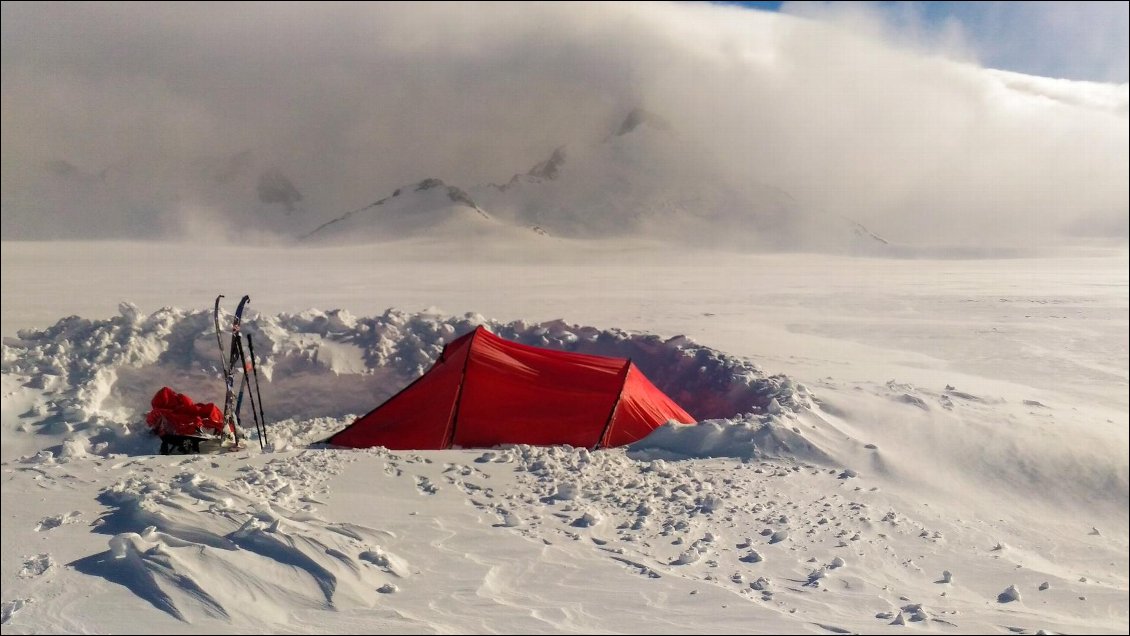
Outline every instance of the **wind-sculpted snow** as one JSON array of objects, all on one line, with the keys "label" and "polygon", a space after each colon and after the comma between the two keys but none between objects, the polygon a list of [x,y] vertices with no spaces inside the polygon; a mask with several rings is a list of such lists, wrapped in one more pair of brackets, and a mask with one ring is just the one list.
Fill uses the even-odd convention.
[{"label": "wind-sculpted snow", "polygon": [[[94,632],[114,620],[84,614],[110,597],[123,613],[166,631],[355,633],[440,631],[589,632],[599,624],[611,632],[656,631],[650,624],[728,634],[754,623],[776,633],[804,632],[814,625],[835,633],[872,632],[900,624],[978,633],[998,624],[1019,625],[1016,633],[1094,623],[1102,632],[1117,628],[1124,591],[1097,563],[1076,571],[1019,545],[1025,533],[991,520],[953,517],[878,487],[885,482],[804,461],[729,456],[687,461],[645,456],[648,451],[515,445],[493,449],[410,452],[328,449],[223,456],[96,458],[89,462],[107,483],[85,485],[74,465],[43,464],[32,488],[98,490],[83,513],[98,517],[83,530],[98,544],[77,558],[60,559],[45,551],[26,559],[18,577],[56,588],[21,586],[28,594],[4,601],[4,620],[22,629],[30,625],[88,626]],[[1045,599],[1060,607],[1085,592],[1094,611],[1110,613],[1109,621],[1075,616],[1037,604]],[[57,589],[76,601],[62,608],[39,589]],[[1094,535],[1070,557],[1103,549],[1103,540]],[[1015,600],[997,602],[1002,589],[1016,590]],[[61,610],[49,620],[43,614],[44,603]],[[1010,542],[992,543],[1004,531]],[[717,448],[738,448],[715,439]]]},{"label": "wind-sculpted snow", "polygon": [[[807,389],[784,376],[769,376],[754,364],[699,345],[682,336],[664,339],[654,335],[570,325],[562,321],[535,324],[522,321],[503,323],[472,314],[456,317],[388,310],[380,316],[356,317],[342,309],[267,316],[247,312],[241,329],[254,340],[268,421],[312,422],[321,418],[341,418],[367,412],[427,371],[447,343],[482,324],[503,337],[534,346],[631,359],[658,386],[699,419],[747,417],[772,419],[810,406]],[[143,422],[152,395],[165,384],[200,401],[222,402],[220,359],[210,312],[165,308],[147,316],[125,302],[116,318],[94,321],[71,316],[42,331],[24,331],[4,344],[4,373],[23,378],[26,386],[44,393],[43,404],[21,415],[27,430],[59,437],[59,445],[46,450],[39,460],[66,461],[87,454],[150,453],[153,442]],[[316,441],[309,435],[302,441],[285,435],[295,426],[281,426],[279,443]]]},{"label": "wind-sculpted snow", "polygon": [[630,445],[631,456],[641,459],[660,457],[680,459],[687,458],[732,457],[749,460],[770,457],[791,457],[830,465],[834,461],[819,447],[792,428],[780,425],[772,417],[758,416],[746,416],[735,420],[708,420],[693,427],[677,426],[669,424],[655,430],[649,436]]},{"label": "wind-sculpted snow", "polygon": [[97,526],[97,532],[111,535],[108,551],[83,558],[71,564],[78,571],[120,584],[158,609],[184,622],[194,622],[202,618],[250,622],[304,608],[339,610],[372,605],[372,590],[407,575],[403,562],[394,570],[389,564],[394,557],[386,555],[382,563],[371,555],[385,554],[380,546],[390,535],[370,528],[324,520],[313,509],[312,498],[349,458],[341,454],[308,451],[291,458],[271,460],[261,465],[244,465],[238,478],[229,481],[203,475],[205,460],[199,456],[182,461],[171,479],[134,474],[105,489],[98,498],[107,508]]},{"label": "wind-sculpted snow", "polygon": [[[395,311],[360,317],[341,310],[246,316],[242,327],[255,343],[271,441],[262,452],[253,436],[241,450],[201,456],[160,456],[141,419],[154,392],[165,383],[205,402],[223,397],[211,312],[164,308],[148,315],[127,304],[109,320],[64,319],[48,329],[23,331],[3,343],[5,560],[2,618],[6,633],[149,631],[167,633],[486,633],[741,633],[745,631],[864,633],[920,628],[941,632],[1126,632],[1126,465],[1123,427],[1096,427],[1086,404],[1026,387],[1010,393],[938,370],[945,381],[857,380],[812,373],[805,384],[688,339],[574,325]],[[317,444],[429,369],[444,345],[479,325],[524,344],[632,359],[652,380],[700,419],[697,426],[664,426],[629,447],[593,451],[565,446],[407,452],[337,449]]]}]

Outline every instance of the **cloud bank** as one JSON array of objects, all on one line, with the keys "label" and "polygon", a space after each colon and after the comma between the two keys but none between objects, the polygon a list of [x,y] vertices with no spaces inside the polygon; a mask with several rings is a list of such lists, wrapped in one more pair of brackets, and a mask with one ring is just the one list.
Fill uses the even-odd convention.
[{"label": "cloud bank", "polygon": [[612,4],[57,4],[5,3],[2,10],[2,206],[4,239],[169,236],[224,240],[302,231],[389,194],[395,187],[433,176],[460,185],[504,181],[543,160],[559,145],[597,143],[638,105],[659,113],[683,136],[714,150],[732,179],[772,184],[808,208],[852,217],[897,242],[1046,244],[1067,235],[1127,236],[1128,85],[1057,80],[985,69],[961,53],[961,38],[893,36],[864,11],[802,16],[772,14],[719,5],[648,3]]}]

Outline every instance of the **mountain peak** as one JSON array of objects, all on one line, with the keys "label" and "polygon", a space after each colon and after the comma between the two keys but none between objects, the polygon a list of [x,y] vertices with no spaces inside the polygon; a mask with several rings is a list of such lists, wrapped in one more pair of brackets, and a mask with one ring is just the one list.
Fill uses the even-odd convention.
[{"label": "mountain peak", "polygon": [[551,180],[557,177],[560,168],[565,162],[566,158],[564,145],[555,149],[550,158],[536,165],[527,172],[527,175],[538,178]]},{"label": "mountain peak", "polygon": [[441,179],[432,177],[433,178],[427,178],[421,181],[416,184],[416,191],[423,191],[438,187],[446,186],[445,182]]},{"label": "mountain peak", "polygon": [[615,136],[621,136],[631,132],[640,126],[645,124],[657,129],[670,132],[672,128],[668,121],[662,117],[650,111],[640,108],[634,108],[626,117],[615,134]]},{"label": "mountain peak", "polygon": [[259,177],[257,185],[258,198],[263,203],[269,204],[278,203],[283,205],[288,213],[295,211],[299,202],[303,199],[302,195],[288,178],[277,168],[271,168],[262,173]]}]

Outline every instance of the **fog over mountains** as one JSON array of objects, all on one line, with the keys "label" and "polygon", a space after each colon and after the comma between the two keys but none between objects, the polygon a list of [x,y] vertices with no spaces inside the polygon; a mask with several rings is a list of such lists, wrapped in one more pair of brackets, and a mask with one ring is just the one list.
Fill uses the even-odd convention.
[{"label": "fog over mountains", "polygon": [[873,249],[887,243],[856,223],[842,217],[805,211],[789,193],[762,183],[729,181],[705,148],[684,137],[662,117],[643,109],[632,109],[617,128],[600,142],[576,148],[559,146],[546,159],[502,184],[484,184],[463,189],[432,177],[400,188],[373,204],[329,220],[301,238],[319,243],[383,241],[422,236],[466,237],[486,234],[507,235],[517,239],[539,235],[583,239],[640,238],[733,249],[815,249],[856,250]]},{"label": "fog over mountains", "polygon": [[[1127,84],[1047,78],[993,69],[940,40],[891,37],[862,6],[782,15],[711,4],[501,5],[159,5],[136,7],[125,22],[115,5],[8,5],[3,5],[3,112],[2,231],[5,240],[150,238],[227,243],[288,241],[311,233],[319,226],[431,178],[461,190],[474,202],[467,222],[485,221],[528,234],[532,226],[557,239],[638,237],[739,249],[842,249],[872,232],[895,245],[1051,245],[1087,238],[1126,243],[1130,134]],[[366,241],[424,233],[450,215],[410,212],[444,203],[403,200],[397,213],[353,215],[374,220]],[[388,226],[388,215],[414,217]]]}]

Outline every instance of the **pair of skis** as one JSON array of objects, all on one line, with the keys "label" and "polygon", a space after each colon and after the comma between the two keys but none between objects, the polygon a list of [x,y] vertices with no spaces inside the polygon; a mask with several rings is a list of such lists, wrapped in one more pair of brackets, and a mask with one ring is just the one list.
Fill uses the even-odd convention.
[{"label": "pair of skis", "polygon": [[[237,307],[231,329],[231,341],[226,359],[223,344],[222,332],[219,320],[221,294],[216,297],[214,308],[214,324],[221,357],[221,363],[225,378],[224,423],[231,429],[235,443],[235,448],[239,448],[239,416],[245,389],[251,404],[252,416],[255,422],[261,450],[265,449],[266,439],[266,430],[253,343],[251,334],[247,335],[248,349],[250,353],[250,365],[244,349],[240,331],[243,312],[250,298],[244,294]],[[235,392],[236,362],[242,365],[243,371],[237,399]],[[254,377],[254,396],[252,392],[251,381]]]}]

